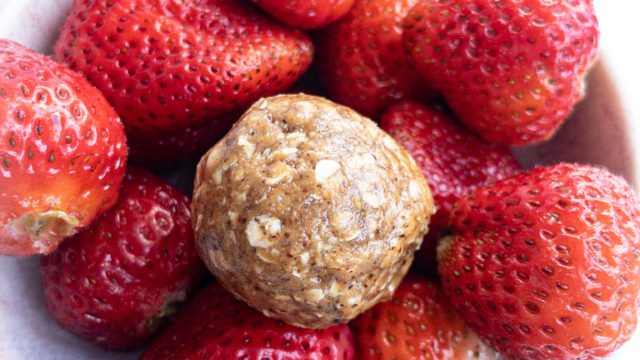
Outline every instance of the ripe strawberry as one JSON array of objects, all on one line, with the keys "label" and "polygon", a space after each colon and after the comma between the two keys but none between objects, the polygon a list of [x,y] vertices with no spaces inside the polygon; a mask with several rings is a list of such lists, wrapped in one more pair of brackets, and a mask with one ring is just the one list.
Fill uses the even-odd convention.
[{"label": "ripe strawberry", "polygon": [[105,211],[115,203],[125,170],[127,147],[123,128],[118,116],[99,92],[80,76],[50,59],[16,43],[0,39],[0,254],[26,256],[38,253],[49,253],[57,247],[62,238],[89,224],[97,214]]},{"label": "ripe strawberry", "polygon": [[461,360],[498,359],[497,353],[485,345],[472,330],[468,328],[449,303],[439,283],[414,276],[407,276],[397,289],[392,299],[377,305],[354,320],[350,325],[354,333],[355,348],[361,360],[378,359],[407,359],[424,360],[428,359],[451,360]]},{"label": "ripe strawberry", "polygon": [[550,167],[538,167],[514,177],[480,188],[458,202],[452,211],[450,226],[452,233],[439,248],[439,269],[445,289],[463,318],[484,338],[490,341],[498,350],[511,359],[588,359],[604,357],[629,339],[635,328],[640,300],[640,203],[629,186],[621,179],[602,169],[577,164],[560,164]]},{"label": "ripe strawberry", "polygon": [[199,293],[180,314],[176,320],[141,356],[140,360],[163,359],[179,359],[183,360],[196,359],[290,360],[307,359],[317,360],[326,359],[345,360],[354,358],[352,335],[347,325],[342,324],[321,330],[299,328],[265,316],[235,298],[218,283],[213,283]]},{"label": "ripe strawberry", "polygon": [[414,263],[424,269],[434,270],[436,265],[435,252],[438,235],[446,228],[451,210],[455,202],[468,193],[484,184],[512,176],[521,171],[521,167],[508,148],[486,142],[472,133],[450,116],[432,107],[408,101],[390,107],[381,117],[380,127],[391,135],[409,151],[425,176],[432,191],[437,211],[431,218],[429,232],[423,242],[421,249],[417,252]]},{"label": "ripe strawberry", "polygon": [[[198,157],[205,153],[220,135],[226,133],[231,126],[240,116],[239,112],[229,112],[213,118],[201,124],[186,127],[181,129],[149,133],[133,133],[128,135],[128,142],[137,145],[131,151],[132,162],[145,166],[154,165],[159,169],[175,164],[190,157]],[[162,159],[163,163],[159,163],[156,159]]]},{"label": "ripe strawberry", "polygon": [[581,80],[593,63],[597,53],[598,27],[591,0],[552,1],[532,0],[498,0],[462,1],[424,0],[412,8],[404,24],[404,36],[405,46],[418,70],[432,85],[444,95],[451,108],[462,121],[488,141],[517,146],[540,143],[552,135],[582,96]]},{"label": "ripe strawberry", "polygon": [[308,70],[295,82],[287,89],[286,93],[295,94],[301,93],[323,97],[327,97],[326,90],[323,85],[321,81],[316,67],[314,65]]},{"label": "ripe strawberry", "polygon": [[[155,136],[165,137],[168,132],[182,132],[189,127],[197,127],[227,112],[241,110],[262,96],[275,94],[287,88],[310,64],[312,57],[312,43],[303,33],[282,27],[235,0],[187,0],[183,1],[103,0],[76,0],[54,49],[55,58],[85,75],[107,98],[121,115],[128,135],[132,138]],[[149,153],[168,142],[159,142],[153,150],[148,148],[153,142],[142,145],[130,141],[133,158],[139,152]],[[229,123],[221,122],[215,137],[206,139],[210,145],[228,129]],[[166,163],[165,159],[158,155],[153,162]]]},{"label": "ripe strawberry", "polygon": [[41,259],[41,272],[48,311],[63,328],[99,346],[115,350],[123,350],[143,344],[158,332],[167,319],[172,317],[179,307],[196,288],[206,271],[195,251],[192,229],[190,223],[190,200],[184,194],[145,170],[130,167],[123,182],[118,201],[113,208],[98,218],[88,227],[63,243],[57,251]]},{"label": "ripe strawberry", "polygon": [[301,0],[293,1],[271,0],[251,0],[257,5],[270,14],[278,20],[290,26],[306,30],[325,26],[345,15],[353,4],[354,0]]},{"label": "ripe strawberry", "polygon": [[318,49],[317,61],[321,76],[331,97],[335,100],[356,110],[367,116],[376,118],[385,108],[401,99],[421,99],[433,96],[434,92],[416,73],[402,49],[402,23],[409,10],[419,0],[356,0],[352,8],[343,18],[327,27],[318,31],[317,43]]}]

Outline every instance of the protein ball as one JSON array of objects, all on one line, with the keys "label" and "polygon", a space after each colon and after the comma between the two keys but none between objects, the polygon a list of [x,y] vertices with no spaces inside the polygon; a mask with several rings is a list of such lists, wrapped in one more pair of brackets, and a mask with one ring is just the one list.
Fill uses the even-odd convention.
[{"label": "protein ball", "polygon": [[260,100],[245,113],[226,136],[203,156],[197,168],[192,208],[197,250],[201,257],[222,285],[251,306],[270,316],[298,326],[316,328],[347,322],[377,303],[389,299],[408,269],[428,227],[429,219],[435,210],[430,190],[424,177],[408,153],[374,123],[350,109],[319,97],[300,94],[279,96]]}]

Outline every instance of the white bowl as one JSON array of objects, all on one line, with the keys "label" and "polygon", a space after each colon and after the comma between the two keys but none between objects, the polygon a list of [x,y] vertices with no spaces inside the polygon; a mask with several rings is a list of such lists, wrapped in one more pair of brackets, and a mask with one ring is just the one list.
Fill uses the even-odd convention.
[{"label": "white bowl", "polygon": [[[541,163],[565,161],[600,164],[623,176],[637,188],[640,177],[640,104],[635,97],[640,90],[640,67],[635,66],[640,58],[640,47],[636,45],[633,34],[628,34],[626,29],[636,21],[634,17],[640,10],[640,4],[625,0],[623,10],[620,2],[596,1],[596,8],[600,19],[602,34],[601,41],[602,57],[589,77],[587,98],[578,105],[571,118],[551,141],[540,146],[516,150],[517,154],[526,167]],[[111,353],[95,347],[61,329],[46,312],[39,274],[38,257],[25,259],[0,256],[0,359],[105,359],[136,359],[141,351],[126,353]],[[0,38],[12,39],[43,53],[49,53],[72,0],[0,0]],[[620,360],[638,359],[640,352],[640,330],[635,337],[612,355],[609,359]]]}]

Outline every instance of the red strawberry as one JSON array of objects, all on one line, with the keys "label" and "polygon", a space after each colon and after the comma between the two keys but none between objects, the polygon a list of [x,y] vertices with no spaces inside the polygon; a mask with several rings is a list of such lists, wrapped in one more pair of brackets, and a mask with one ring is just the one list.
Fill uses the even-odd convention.
[{"label": "red strawberry", "polygon": [[452,211],[450,229],[453,234],[439,246],[439,269],[445,289],[463,318],[483,337],[510,359],[588,359],[604,357],[630,338],[635,328],[640,302],[640,203],[627,183],[605,170],[584,165],[561,164],[549,167],[539,167],[477,190],[459,201]]},{"label": "red strawberry", "polygon": [[450,116],[432,107],[412,102],[406,101],[389,108],[382,116],[380,126],[409,151],[424,174],[432,191],[437,211],[431,218],[429,225],[430,229],[414,262],[423,269],[436,269],[435,252],[438,235],[446,228],[451,210],[455,202],[468,193],[484,184],[512,176],[521,171],[521,167],[508,148],[488,143],[472,133]]},{"label": "red strawberry", "polygon": [[320,73],[329,93],[333,99],[354,109],[370,117],[376,117],[386,108],[400,99],[422,99],[435,95],[429,85],[419,78],[402,49],[402,23],[409,10],[419,0],[356,0],[352,8],[343,18],[318,32],[318,54],[317,59]]},{"label": "red strawberry", "polygon": [[293,1],[271,0],[251,0],[256,4],[275,18],[280,21],[290,26],[306,30],[325,26],[345,15],[353,4],[354,0],[299,0]]},{"label": "red strawberry", "polygon": [[378,304],[354,320],[350,325],[354,333],[355,348],[361,360],[388,359],[406,359],[425,360],[430,359],[449,360],[461,360],[498,359],[497,353],[482,343],[475,333],[468,328],[449,303],[438,282],[408,275],[399,286],[391,300]]},{"label": "red strawberry", "polygon": [[[142,165],[156,165],[157,169],[165,168],[189,157],[199,157],[211,147],[212,143],[219,138],[220,134],[226,133],[233,123],[242,115],[238,112],[229,112],[211,119],[201,124],[180,129],[151,133],[137,133],[129,134],[128,141],[137,145],[132,150],[132,162]],[[163,163],[159,163],[157,159],[162,159]]]},{"label": "red strawberry", "polygon": [[184,194],[145,170],[130,167],[123,182],[118,201],[113,208],[95,220],[90,226],[66,241],[52,254],[41,259],[41,271],[48,311],[63,328],[99,346],[116,350],[123,350],[143,344],[156,334],[166,320],[174,315],[178,308],[196,288],[206,271],[195,251],[193,233],[190,223],[190,200]]},{"label": "red strawberry", "polygon": [[596,58],[599,32],[591,0],[550,1],[534,0],[490,0],[468,1],[423,0],[410,11],[404,25],[405,47],[419,71],[445,98],[458,117],[471,128],[489,141],[518,146],[540,143],[552,135],[582,96],[581,80]]},{"label": "red strawberry", "polygon": [[[260,97],[275,94],[287,88],[310,64],[312,57],[312,43],[303,33],[282,27],[235,0],[156,0],[152,1],[134,0],[76,0],[55,47],[55,58],[84,75],[102,91],[122,117],[128,134],[133,138],[154,136],[165,137],[167,132],[182,132],[186,128],[199,126],[229,111],[242,110]],[[220,122],[215,137],[206,139],[210,145],[228,129],[228,122]],[[131,141],[133,158],[140,151],[149,152],[153,150]],[[159,154],[153,162],[166,163]]]},{"label": "red strawberry", "polygon": [[341,360],[354,359],[353,340],[348,325],[342,324],[321,330],[299,328],[265,316],[235,298],[217,283],[213,283],[199,293],[180,314],[176,320],[147,350],[142,356],[141,360],[161,359],[166,360],[173,359],[188,360],[192,359],[299,360],[305,359],[314,360]]},{"label": "red strawberry", "polygon": [[286,93],[296,94],[301,93],[323,97],[327,97],[325,89],[321,81],[316,67],[312,66],[309,70],[305,72],[302,76],[287,89]]},{"label": "red strawberry", "polygon": [[57,247],[62,238],[89,224],[97,214],[104,212],[115,203],[125,170],[127,147],[123,128],[118,116],[99,92],[80,76],[50,59],[16,43],[0,39],[0,254],[26,256],[38,253],[49,253]]}]

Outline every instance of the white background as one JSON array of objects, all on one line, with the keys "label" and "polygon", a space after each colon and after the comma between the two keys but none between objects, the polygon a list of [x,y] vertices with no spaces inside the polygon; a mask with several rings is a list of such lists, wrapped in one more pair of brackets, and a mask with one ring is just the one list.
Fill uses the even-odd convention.
[{"label": "white background", "polygon": [[[628,124],[636,154],[636,179],[640,183],[640,15],[640,2],[633,0],[595,0],[594,4],[600,22],[601,34],[601,57],[608,64],[613,78],[617,84],[624,109],[627,114]],[[640,347],[637,353],[638,355],[634,359],[640,359]]]},{"label": "white background", "polygon": [[[95,348],[61,330],[46,314],[39,281],[37,259],[19,259],[0,256],[0,359],[134,359],[138,354],[111,354]],[[617,84],[628,120],[629,129],[636,153],[640,152],[640,3],[634,0],[596,0],[595,4],[601,25],[601,41],[602,57],[608,65]],[[71,0],[0,0],[0,37],[9,38],[46,53],[50,51],[50,45],[55,39]],[[640,360],[640,330],[635,338],[616,353],[612,359],[621,360]],[[636,160],[636,179],[640,179],[640,164]]]}]

